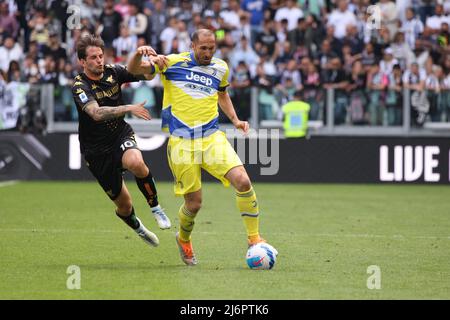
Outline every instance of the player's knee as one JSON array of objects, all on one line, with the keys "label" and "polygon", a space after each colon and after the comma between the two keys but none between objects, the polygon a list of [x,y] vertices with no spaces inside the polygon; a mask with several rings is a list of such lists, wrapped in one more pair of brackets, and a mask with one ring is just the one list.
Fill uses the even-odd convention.
[{"label": "player's knee", "polygon": [[197,200],[193,200],[186,202],[185,206],[191,213],[196,214],[200,211],[202,204],[202,200],[200,199],[195,199]]},{"label": "player's knee", "polygon": [[149,170],[143,160],[138,157],[135,157],[129,161],[127,165],[127,169],[133,173],[134,175],[142,178],[147,176],[149,172]]},{"label": "player's knee", "polygon": [[249,178],[246,174],[241,174],[235,181],[235,186],[237,190],[237,191],[242,192],[248,191],[252,187],[251,182]]},{"label": "player's knee", "polygon": [[125,202],[118,204],[117,205],[117,210],[118,214],[122,216],[126,216],[130,214],[132,211],[132,202],[130,201],[125,201]]}]

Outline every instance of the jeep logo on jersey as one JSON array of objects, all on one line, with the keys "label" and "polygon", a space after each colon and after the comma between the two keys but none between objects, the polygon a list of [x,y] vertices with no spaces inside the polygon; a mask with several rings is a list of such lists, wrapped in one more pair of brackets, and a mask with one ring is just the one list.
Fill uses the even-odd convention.
[{"label": "jeep logo on jersey", "polygon": [[199,82],[207,86],[211,86],[213,82],[211,78],[205,76],[201,76],[197,74],[194,74],[191,70],[190,75],[186,75],[186,79],[189,80],[191,80]]}]

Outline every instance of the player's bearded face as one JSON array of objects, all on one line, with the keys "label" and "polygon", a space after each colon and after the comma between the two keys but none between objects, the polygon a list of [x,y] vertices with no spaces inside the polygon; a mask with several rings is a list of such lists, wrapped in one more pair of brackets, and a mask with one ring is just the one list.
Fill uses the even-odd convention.
[{"label": "player's bearded face", "polygon": [[98,47],[88,47],[86,51],[86,59],[83,66],[88,71],[92,74],[97,76],[101,75],[104,71],[104,57],[102,49]]},{"label": "player's bearded face", "polygon": [[215,38],[214,36],[211,36],[207,37],[202,37],[195,43],[193,43],[193,48],[196,60],[201,65],[208,65],[212,62],[211,61],[216,49],[216,45]]}]

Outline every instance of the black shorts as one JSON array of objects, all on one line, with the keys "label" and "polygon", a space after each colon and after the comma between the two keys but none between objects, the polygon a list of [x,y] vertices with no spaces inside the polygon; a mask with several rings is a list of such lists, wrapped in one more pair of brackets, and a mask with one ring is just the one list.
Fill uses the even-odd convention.
[{"label": "black shorts", "polygon": [[117,140],[113,148],[112,152],[93,156],[85,156],[86,165],[104,190],[111,200],[115,200],[121,192],[123,179],[123,173],[126,169],[122,168],[122,157],[126,150],[133,149],[138,149],[134,136],[127,136]]}]

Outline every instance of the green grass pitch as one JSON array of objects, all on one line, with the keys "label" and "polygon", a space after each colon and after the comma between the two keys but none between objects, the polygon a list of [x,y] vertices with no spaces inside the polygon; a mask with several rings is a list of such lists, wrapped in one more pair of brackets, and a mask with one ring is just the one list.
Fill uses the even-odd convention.
[{"label": "green grass pitch", "polygon": [[[236,208],[233,190],[214,183],[204,184],[204,202],[193,233],[194,248],[199,260],[199,266],[186,267],[180,259],[174,236],[178,224],[177,213],[183,199],[173,196],[171,183],[158,183],[161,203],[172,220],[173,226],[170,230],[159,230],[134,182],[128,179],[127,184],[133,197],[136,213],[160,238],[160,247],[150,248],[114,215],[114,206],[95,182],[26,182],[0,187],[0,299],[227,299],[283,299],[287,300],[310,299],[450,299],[450,190],[449,186],[390,185],[255,184],[261,211],[261,233],[280,253],[273,271],[250,271],[245,264],[246,240],[244,225]],[[81,290],[69,290],[66,285],[69,265],[79,266],[81,273]],[[368,289],[368,266],[379,266],[381,289]]]}]

